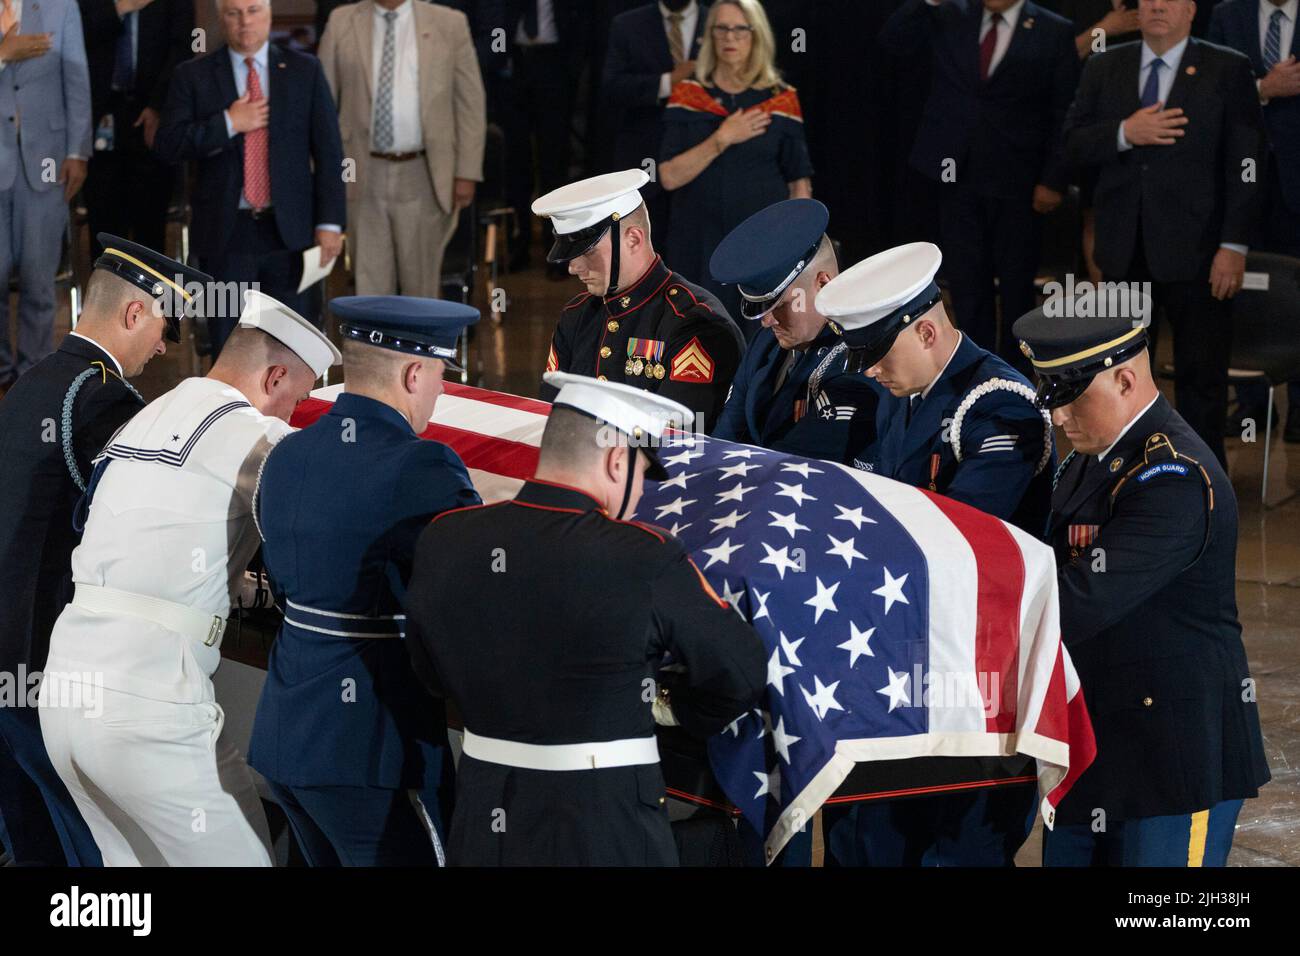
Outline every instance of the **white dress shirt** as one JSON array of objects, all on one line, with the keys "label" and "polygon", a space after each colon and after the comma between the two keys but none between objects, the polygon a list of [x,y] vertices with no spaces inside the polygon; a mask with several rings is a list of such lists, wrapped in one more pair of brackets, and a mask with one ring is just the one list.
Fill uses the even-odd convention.
[{"label": "white dress shirt", "polygon": [[1151,408],[1159,397],[1158,393],[1150,402],[1129,421],[1119,433],[1116,438],[1106,450],[1096,456],[1099,462],[1103,461],[1124,436]]},{"label": "white dress shirt", "polygon": [[538,11],[538,28],[536,36],[532,38],[528,38],[524,25],[524,19],[521,17],[515,36],[515,44],[523,46],[531,46],[557,43],[559,39],[555,19],[552,0],[529,0],[530,3],[535,3]]},{"label": "white dress shirt", "polygon": [[[999,28],[998,38],[994,50],[989,69],[989,77],[993,76],[1006,54],[1019,21],[1025,0],[1020,0],[1000,15],[1004,22]],[[993,13],[986,9],[983,14],[980,38],[981,45],[993,25]]]},{"label": "white dress shirt", "polygon": [[[691,52],[699,16],[699,7],[696,0],[692,0],[681,12],[682,18],[680,25],[684,55],[688,61],[691,57]],[[661,74],[659,89],[659,99],[667,99],[671,94],[671,71]],[[660,2],[658,6],[662,18],[665,35],[671,38],[672,24],[668,18],[673,12]]]},{"label": "white dress shirt", "polygon": [[[417,36],[414,23],[413,0],[405,0],[394,11],[397,15],[394,24],[396,57],[394,67],[392,108],[393,114],[393,144],[390,151],[397,153],[415,152],[423,148],[423,141],[420,112]],[[372,36],[373,65],[371,86],[374,96],[372,103],[372,150],[375,125],[373,114],[378,95],[384,40],[387,23],[384,15],[387,11],[377,3],[372,3],[374,17]]]},{"label": "white dress shirt", "polygon": [[125,380],[125,375],[121,363],[109,349],[91,337],[82,333],[73,330],[68,333],[70,335],[91,343],[108,355],[112,361],[119,376]]}]

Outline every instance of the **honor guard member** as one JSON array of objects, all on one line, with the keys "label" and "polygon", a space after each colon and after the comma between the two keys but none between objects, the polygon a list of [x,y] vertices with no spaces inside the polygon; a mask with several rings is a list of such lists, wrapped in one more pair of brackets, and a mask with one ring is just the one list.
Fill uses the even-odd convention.
[{"label": "honor guard member", "polygon": [[1208,447],[1159,392],[1152,377],[1145,324],[1128,317],[1048,317],[1041,308],[1016,321],[1013,332],[1039,375],[1038,399],[1074,446],[1056,473],[1049,530],[1058,565],[1061,632],[1078,674],[1096,738],[1097,755],[1056,809],[1054,829],[1044,832],[1043,863],[1055,865],[1224,866],[1243,801],[1270,779],[1235,599],[1237,505],[1229,479]]},{"label": "honor guard member", "polygon": [[128,379],[139,375],[148,361],[165,352],[164,338],[179,342],[180,319],[211,277],[151,250],[103,232],[96,237],[105,248],[88,279],[85,306],[76,327],[55,351],[23,375],[0,404],[0,581],[5,598],[0,603],[0,670],[15,676],[27,674],[17,685],[23,706],[0,706],[0,814],[7,818],[13,858],[20,865],[99,865],[101,856],[70,795],[53,769],[41,739],[35,699],[28,700],[45,665],[51,629],[71,595],[70,560],[79,536],[73,526],[73,512],[91,473],[91,462],[115,431],[146,404]]},{"label": "honor guard member", "polygon": [[[641,169],[603,175],[573,183],[540,197],[531,207],[536,215],[550,218],[556,239],[547,257],[549,263],[567,264],[569,273],[579,278],[588,290],[572,299],[564,308],[551,343],[545,371],[563,371],[636,386],[682,403],[703,420],[703,430],[710,430],[721,411],[745,346],[739,329],[715,296],[671,270],[654,251],[648,214],[638,189],[650,179]],[[541,397],[550,401],[557,390],[543,383]]]},{"label": "honor guard member", "polygon": [[443,390],[444,369],[462,370],[455,362],[457,339],[480,313],[463,304],[422,298],[369,296],[336,298],[329,305],[339,321],[344,350],[345,388],[325,416],[280,444],[265,463],[257,499],[264,561],[286,618],[272,649],[250,747],[250,762],[270,783],[311,866],[443,865],[442,823],[450,809],[453,774],[442,707],[419,686],[403,640],[405,591],[419,533],[441,511],[480,503],[462,459],[444,444],[420,438]]},{"label": "honor guard member", "polygon": [[270,447],[290,431],[287,419],[315,381],[340,354],[308,321],[262,293],[249,291],[239,323],[207,377],[187,379],[144,408],[111,439],[90,477],[84,538],[71,557],[75,596],[56,622],[40,698],[40,722],[53,764],[76,801],[108,865],[271,865],[266,821],[253,781],[242,756],[223,732],[224,717],[210,678],[219,664],[222,637],[232,604],[252,602],[256,588],[245,572],[259,545],[251,510],[257,472]]},{"label": "honor guard member", "polygon": [[[657,720],[708,737],[758,701],[764,684],[765,661],[760,638],[711,589],[680,543],[666,533],[624,518],[635,510],[645,481],[667,478],[655,448],[667,428],[691,421],[689,409],[644,390],[565,373],[548,373],[546,383],[559,390],[544,432],[536,474],[511,501],[444,514],[420,537],[408,603],[409,646],[416,669],[432,690],[455,702],[466,724],[448,859],[458,865],[675,865],[677,861],[654,730]],[[657,669],[667,654],[680,671],[671,691],[656,691]]]},{"label": "honor guard member", "polygon": [[[871,257],[843,272],[818,294],[817,308],[841,334],[855,355],[849,366],[859,368],[888,390],[877,415],[878,439],[869,471],[952,498],[1014,524],[1040,539],[1046,530],[1054,447],[1050,417],[1035,405],[1035,391],[1022,375],[951,325],[935,279],[943,257],[937,245],[922,242],[899,246]],[[1010,865],[1029,833],[1037,799],[1034,785],[1018,784],[942,793],[937,795],[828,808],[829,851],[839,860],[882,865]],[[1025,757],[997,761],[1002,778],[1027,774]]]},{"label": "honor guard member", "polygon": [[724,238],[712,255],[710,267],[714,280],[739,286],[742,319],[762,323],[762,330],[750,340],[721,415],[710,434],[725,440],[746,443],[806,457],[851,464],[854,454],[874,443],[876,410],[882,390],[858,370],[847,370],[848,346],[828,325],[815,306],[817,292],[840,273],[835,250],[825,231],[830,216],[824,204],[812,199],[792,199],[776,203],[750,216]]}]

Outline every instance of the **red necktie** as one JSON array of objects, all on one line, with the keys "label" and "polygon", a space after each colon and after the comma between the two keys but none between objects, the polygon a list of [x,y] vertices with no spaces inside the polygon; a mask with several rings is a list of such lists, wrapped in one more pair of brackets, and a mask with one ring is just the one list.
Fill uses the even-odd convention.
[{"label": "red necktie", "polygon": [[982,81],[987,82],[997,44],[1000,25],[1003,21],[1000,13],[994,13],[991,19],[990,26],[981,42],[980,51],[980,73]]},{"label": "red necktie", "polygon": [[[254,209],[261,209],[270,204],[270,182],[268,156],[268,126],[244,133],[243,154],[243,195]],[[264,98],[254,59],[246,56],[245,62],[248,69],[247,88],[250,101],[259,101]]]}]

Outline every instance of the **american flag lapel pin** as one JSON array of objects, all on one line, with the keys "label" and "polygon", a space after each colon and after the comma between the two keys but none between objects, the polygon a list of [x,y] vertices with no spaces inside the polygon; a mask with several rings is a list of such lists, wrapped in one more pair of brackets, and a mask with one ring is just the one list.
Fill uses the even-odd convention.
[{"label": "american flag lapel pin", "polygon": [[1189,65],[1185,71],[1186,75],[1190,76],[1194,76],[1197,71],[1196,67],[1193,65]]},{"label": "american flag lapel pin", "polygon": [[1030,17],[1025,20],[1022,27],[1026,30],[1031,30],[1034,26],[1035,21],[1033,17]]}]

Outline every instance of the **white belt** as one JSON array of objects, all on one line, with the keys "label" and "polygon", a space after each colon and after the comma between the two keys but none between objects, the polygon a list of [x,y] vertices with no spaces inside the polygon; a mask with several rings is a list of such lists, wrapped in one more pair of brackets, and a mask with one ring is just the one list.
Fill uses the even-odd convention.
[{"label": "white belt", "polygon": [[205,613],[190,607],[162,599],[109,588],[77,583],[72,604],[95,613],[121,614],[144,619],[210,647],[218,645],[226,626],[226,618]]},{"label": "white belt", "polygon": [[586,770],[659,763],[659,756],[656,739],[652,737],[570,744],[548,745],[529,744],[479,736],[465,729],[463,740],[463,752],[474,759],[529,770],[560,771]]}]

